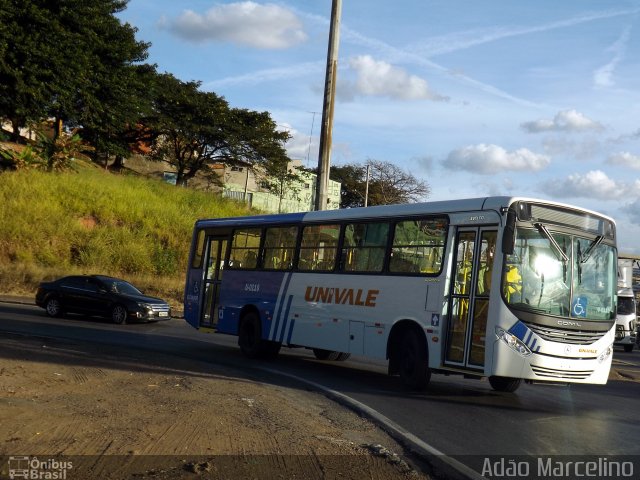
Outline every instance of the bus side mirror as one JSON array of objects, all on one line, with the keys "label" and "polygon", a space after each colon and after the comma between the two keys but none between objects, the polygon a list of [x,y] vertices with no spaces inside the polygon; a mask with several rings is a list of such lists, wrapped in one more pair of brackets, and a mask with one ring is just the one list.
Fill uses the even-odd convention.
[{"label": "bus side mirror", "polygon": [[503,235],[502,240],[501,248],[503,254],[510,255],[514,253],[515,243],[515,233],[516,215],[516,211],[512,208],[507,209],[507,216]]}]

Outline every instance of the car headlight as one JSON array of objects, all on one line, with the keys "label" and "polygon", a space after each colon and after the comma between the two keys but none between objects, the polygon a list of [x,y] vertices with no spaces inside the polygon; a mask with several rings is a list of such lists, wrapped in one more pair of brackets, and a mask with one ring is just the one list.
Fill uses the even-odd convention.
[{"label": "car headlight", "polygon": [[141,308],[145,310],[153,310],[151,305],[148,304],[143,302],[138,302],[137,305]]},{"label": "car headlight", "polygon": [[501,340],[505,343],[512,349],[521,355],[525,357],[531,355],[531,351],[524,342],[523,342],[515,336],[502,328],[496,326],[495,330],[496,336],[498,340]]}]

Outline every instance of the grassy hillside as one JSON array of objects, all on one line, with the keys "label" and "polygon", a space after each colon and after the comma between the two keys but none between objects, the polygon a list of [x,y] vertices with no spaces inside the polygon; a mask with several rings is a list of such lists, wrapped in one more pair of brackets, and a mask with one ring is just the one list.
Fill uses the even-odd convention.
[{"label": "grassy hillside", "polygon": [[119,276],[133,282],[147,293],[160,295],[175,304],[181,302],[192,227],[196,219],[245,215],[250,212],[240,205],[211,194],[175,187],[156,180],[109,173],[91,166],[85,166],[74,172],[55,174],[36,171],[0,172],[0,293],[16,293],[32,295],[40,281],[68,274],[95,273]]}]

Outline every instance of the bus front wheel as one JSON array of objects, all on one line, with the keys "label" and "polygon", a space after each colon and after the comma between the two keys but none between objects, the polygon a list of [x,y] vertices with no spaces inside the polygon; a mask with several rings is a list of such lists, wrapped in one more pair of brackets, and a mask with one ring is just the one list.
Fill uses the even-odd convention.
[{"label": "bus front wheel", "polygon": [[251,312],[244,315],[240,323],[238,343],[242,352],[246,357],[254,359],[257,358],[275,358],[279,353],[281,346],[279,342],[266,341],[262,339],[261,324],[257,314]]},{"label": "bus front wheel", "polygon": [[400,377],[403,383],[412,390],[424,390],[430,381],[431,373],[428,364],[427,347],[423,336],[418,335],[416,331],[410,330],[404,334],[399,352],[399,371]]},{"label": "bus front wheel", "polygon": [[494,376],[489,376],[489,382],[493,389],[500,392],[504,392],[511,393],[515,391],[520,386],[521,380],[517,378]]}]

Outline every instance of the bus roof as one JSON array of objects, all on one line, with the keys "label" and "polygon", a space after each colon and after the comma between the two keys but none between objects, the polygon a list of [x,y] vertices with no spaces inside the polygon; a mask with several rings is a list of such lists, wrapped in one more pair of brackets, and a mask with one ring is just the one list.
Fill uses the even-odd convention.
[{"label": "bus roof", "polygon": [[427,202],[419,203],[389,205],[332,210],[280,214],[276,214],[197,220],[196,225],[200,227],[212,227],[252,225],[259,226],[276,224],[297,223],[309,223],[334,220],[336,221],[358,219],[372,219],[391,218],[401,216],[413,216],[435,214],[443,214],[484,210],[491,210],[500,211],[501,207],[506,207],[517,201],[527,201],[567,208],[594,215],[616,223],[613,219],[603,214],[567,204],[546,200],[523,197],[499,196],[485,197]]}]

